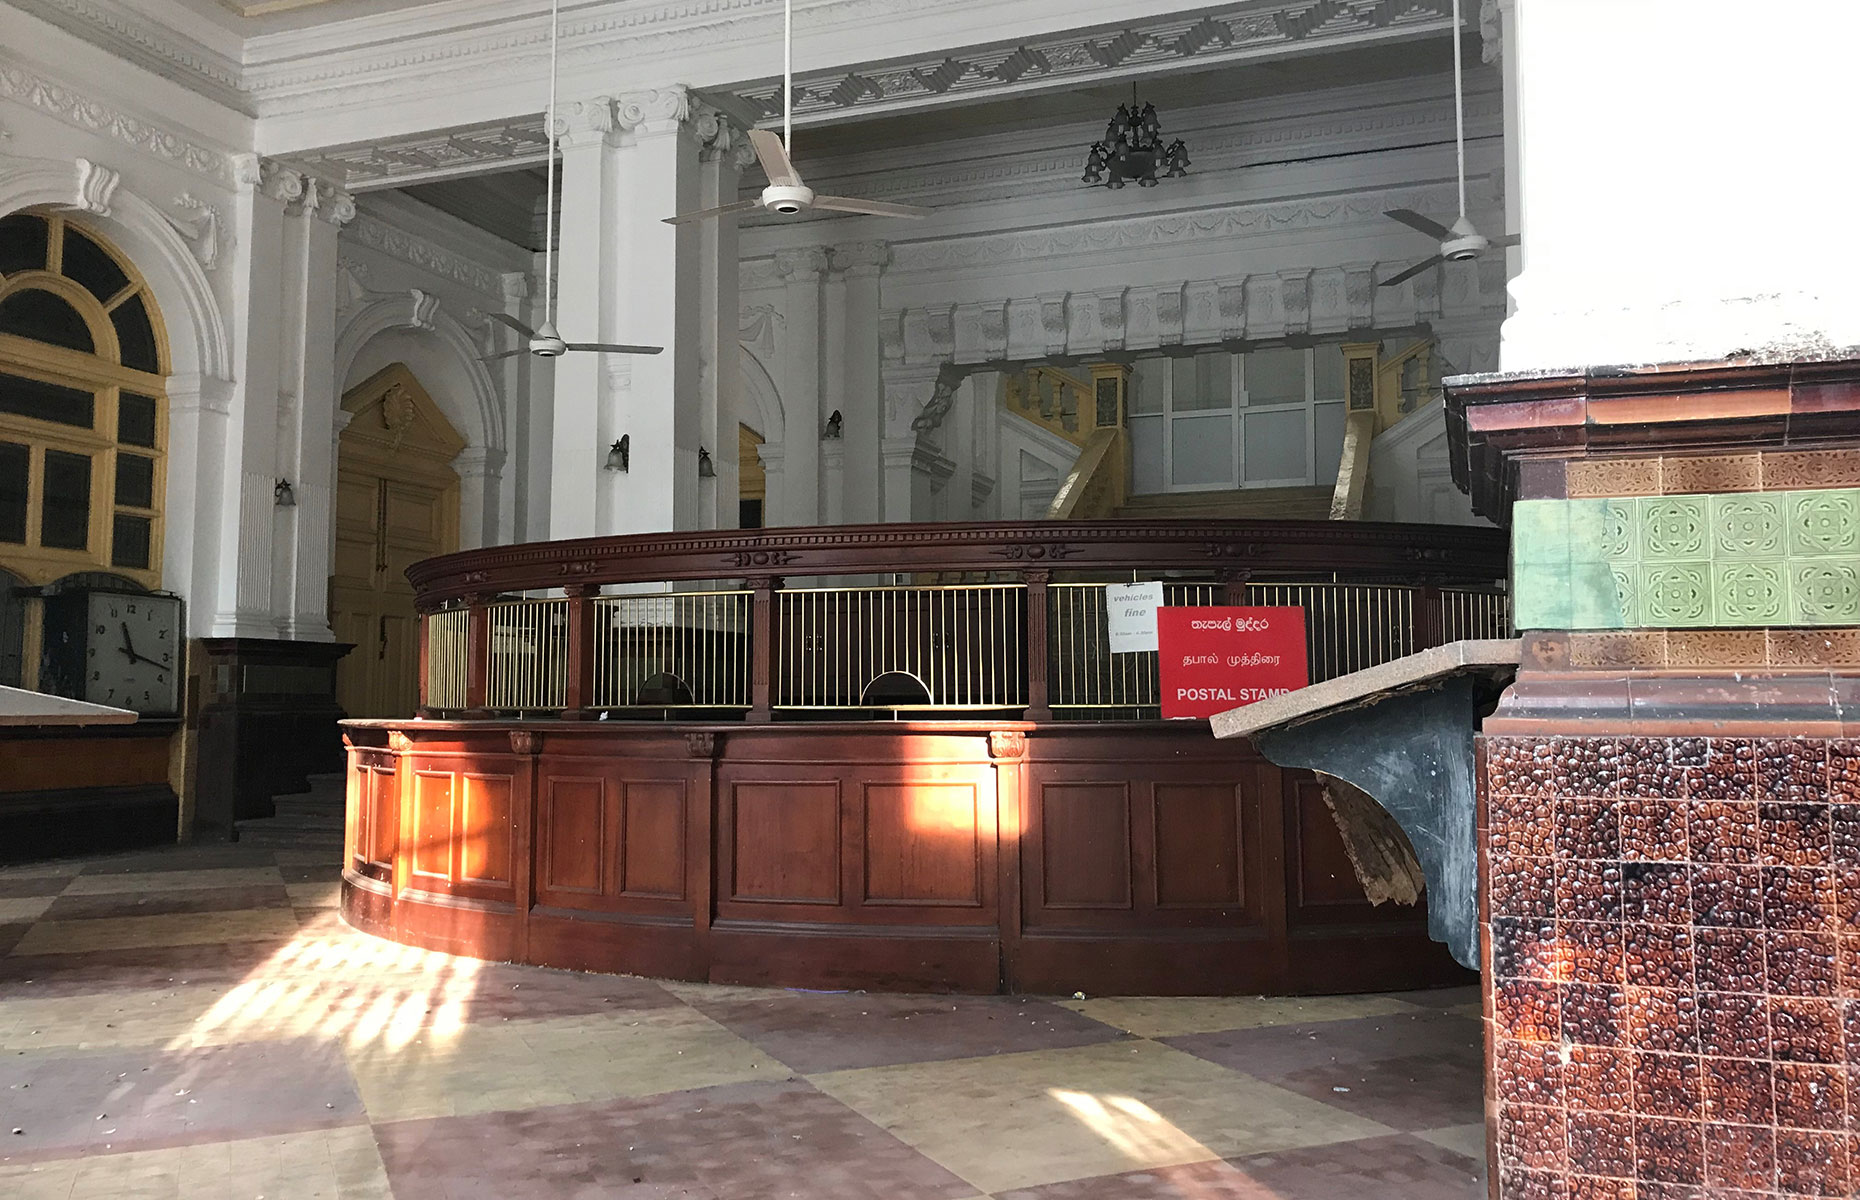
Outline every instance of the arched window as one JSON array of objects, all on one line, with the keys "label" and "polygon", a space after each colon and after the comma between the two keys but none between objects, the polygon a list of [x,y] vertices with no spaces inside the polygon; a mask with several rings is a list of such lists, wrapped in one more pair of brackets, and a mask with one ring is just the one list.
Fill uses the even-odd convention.
[{"label": "arched window", "polygon": [[164,382],[168,366],[164,331],[149,288],[125,257],[98,235],[61,213],[23,212],[0,218],[0,565],[36,585],[87,569],[107,568],[150,588],[159,586],[166,421]]}]

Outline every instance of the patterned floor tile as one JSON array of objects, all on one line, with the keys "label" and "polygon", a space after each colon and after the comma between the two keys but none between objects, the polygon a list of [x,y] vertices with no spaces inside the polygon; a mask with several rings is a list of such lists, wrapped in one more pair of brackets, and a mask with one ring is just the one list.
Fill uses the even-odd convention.
[{"label": "patterned floor tile", "polygon": [[158,890],[140,894],[126,891],[89,894],[73,893],[57,897],[43,915],[47,920],[66,920],[290,907],[291,899],[283,883],[177,890]]},{"label": "patterned floor tile", "polygon": [[538,1021],[462,1025],[446,1034],[412,1038],[396,1031],[390,1020],[379,1036],[348,1048],[350,1064],[371,1116],[376,1122],[532,1108],[643,1096],[728,1083],[788,1078],[789,1069],[698,1013],[682,1006],[655,1011]]},{"label": "patterned floor tile", "polygon": [[714,1200],[869,1200],[954,1200],[973,1195],[973,1188],[803,1081],[769,1081],[704,1088],[662,1096],[456,1118],[377,1124],[377,1136],[397,1200],[453,1200],[467,1196],[494,1196],[504,1200],[623,1197],[627,1200],[668,1197]]},{"label": "patterned floor tile", "polygon": [[[1280,1200],[1279,1195],[1224,1160],[1202,1162],[1073,1180],[999,1193],[995,1200]],[[1350,1200],[1365,1200],[1369,1198],[1354,1197]]]},{"label": "patterned floor tile", "polygon": [[1269,1078],[1270,1082],[1381,1124],[1408,1132],[1474,1123],[1483,1119],[1483,1067],[1442,1057],[1414,1056],[1376,1060],[1344,1059]]},{"label": "patterned floor tile", "polygon": [[31,1054],[8,1057],[9,1086],[0,1089],[0,1126],[22,1130],[4,1144],[11,1162],[227,1140],[363,1123],[361,1102],[335,1047],[306,1039],[178,1051],[115,1051],[77,1055]]},{"label": "patterned floor tile", "polygon": [[725,998],[686,992],[686,1002],[798,1071],[809,1073],[1095,1044],[1127,1037],[1120,1031],[1046,1001],[1000,997],[934,997],[863,994],[821,994],[742,989],[750,994]]},{"label": "patterned floor tile", "polygon": [[1314,1068],[1333,1064],[1364,1065],[1392,1058],[1436,1058],[1470,1070],[1480,1079],[1483,1061],[1482,1027],[1478,1021],[1444,1012],[1410,1010],[1354,1020],[1240,1029],[1164,1039],[1173,1047],[1274,1082]]},{"label": "patterned floor tile", "polygon": [[0,1000],[28,991],[33,996],[76,994],[120,988],[147,988],[173,983],[238,983],[254,973],[283,970],[299,951],[295,938],[282,937],[228,943],[175,946],[141,946],[118,949],[15,955],[0,960]]},{"label": "patterned floor tile", "polygon": [[16,955],[55,954],[136,947],[214,944],[245,940],[287,938],[300,931],[291,909],[177,914],[77,921],[43,921],[33,926],[15,948]]},{"label": "patterned floor tile", "polygon": [[257,1197],[275,1200],[393,1200],[372,1130],[364,1125],[268,1137],[123,1153],[107,1153],[22,1164],[0,1164],[0,1194],[12,1200],[210,1200]]},{"label": "patterned floor tile", "polygon": [[71,881],[63,894],[67,896],[91,895],[109,893],[149,893],[219,888],[236,888],[280,885],[283,881],[275,866],[266,865],[261,867],[247,867],[147,872],[132,872],[82,875]]},{"label": "patterned floor tile", "polygon": [[335,908],[340,902],[341,888],[339,880],[287,883],[285,887],[291,905],[301,908]]},{"label": "patterned floor tile", "polygon": [[31,924],[26,923],[0,924],[0,955],[7,955],[13,948],[25,935]]},{"label": "patterned floor tile", "polygon": [[1388,1128],[1153,1042],[1139,1041],[944,1062],[882,1067],[813,1076],[812,1082],[988,1192],[1085,1177],[1385,1134]]},{"label": "patterned floor tile", "polygon": [[1486,1156],[1486,1129],[1483,1122],[1438,1129],[1413,1131],[1414,1136],[1476,1162],[1483,1162]]},{"label": "patterned floor tile", "polygon": [[11,924],[16,923],[31,923],[40,919],[55,900],[55,896],[41,895],[4,898],[0,898],[0,922]]},{"label": "patterned floor tile", "polygon": [[339,864],[329,863],[306,864],[286,863],[281,862],[278,868],[280,874],[286,883],[340,882],[342,875],[342,868]]},{"label": "patterned floor tile", "polygon": [[85,876],[269,867],[275,865],[274,852],[266,849],[229,844],[202,844],[198,845],[172,846],[79,860],[79,873]]},{"label": "patterned floor tile", "polygon": [[1384,1137],[1250,1157],[1234,1162],[1244,1173],[1268,1188],[1266,1195],[1287,1200],[1472,1200],[1482,1200],[1486,1193],[1480,1166],[1472,1160],[1412,1137]]},{"label": "patterned floor tile", "polygon": [[25,875],[16,877],[0,872],[0,898],[43,896],[56,896],[75,877],[75,873],[56,872],[39,875]]},{"label": "patterned floor tile", "polygon": [[1354,1019],[1367,1016],[1412,1011],[1410,1004],[1380,996],[1342,996],[1338,997],[1180,997],[1119,997],[1062,1001],[1063,1006],[1141,1037],[1163,1038],[1221,1030]]}]

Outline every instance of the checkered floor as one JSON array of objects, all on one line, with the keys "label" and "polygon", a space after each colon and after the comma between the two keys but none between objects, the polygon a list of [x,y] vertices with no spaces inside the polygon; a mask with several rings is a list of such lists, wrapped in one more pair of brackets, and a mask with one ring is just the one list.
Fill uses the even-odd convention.
[{"label": "checkered floor", "polygon": [[323,853],[231,847],[189,848],[0,870],[0,1194],[12,1200],[175,1197],[620,1198],[624,1200],[973,1200],[1473,1200],[1482,1195],[1481,1065],[1477,997],[1473,990],[1327,999],[1023,999],[823,994],[666,983],[485,964],[407,949],[349,931],[335,913],[338,871]]}]

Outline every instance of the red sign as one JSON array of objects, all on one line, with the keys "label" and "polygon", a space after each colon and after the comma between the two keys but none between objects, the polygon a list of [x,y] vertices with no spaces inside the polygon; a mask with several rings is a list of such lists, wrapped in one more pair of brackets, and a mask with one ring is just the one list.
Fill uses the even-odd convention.
[{"label": "red sign", "polygon": [[1161,714],[1164,718],[1203,718],[1301,688],[1308,684],[1305,613],[1302,607],[1228,607],[1165,607],[1158,611]]}]

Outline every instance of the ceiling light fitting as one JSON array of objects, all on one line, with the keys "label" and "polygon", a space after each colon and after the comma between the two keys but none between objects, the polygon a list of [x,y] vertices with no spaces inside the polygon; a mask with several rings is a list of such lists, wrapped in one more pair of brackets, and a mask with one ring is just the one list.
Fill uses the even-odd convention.
[{"label": "ceiling light fitting", "polygon": [[295,507],[296,503],[293,487],[287,479],[278,479],[274,488],[274,503],[276,507],[283,508]]},{"label": "ceiling light fitting", "polygon": [[1185,143],[1179,138],[1164,147],[1159,119],[1153,103],[1136,104],[1134,90],[1130,105],[1121,105],[1109,123],[1104,139],[1090,146],[1083,181],[1088,184],[1118,189],[1133,179],[1142,187],[1156,187],[1162,178],[1183,178],[1190,163]]},{"label": "ceiling light fitting", "polygon": [[716,474],[713,462],[707,449],[701,446],[698,451],[697,472],[699,479],[705,479],[714,478]]},{"label": "ceiling light fitting", "polygon": [[623,435],[615,441],[606,456],[605,469],[612,472],[625,473],[629,471],[630,449],[630,435]]}]

